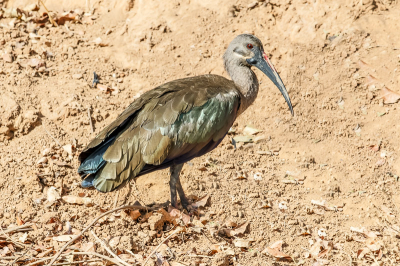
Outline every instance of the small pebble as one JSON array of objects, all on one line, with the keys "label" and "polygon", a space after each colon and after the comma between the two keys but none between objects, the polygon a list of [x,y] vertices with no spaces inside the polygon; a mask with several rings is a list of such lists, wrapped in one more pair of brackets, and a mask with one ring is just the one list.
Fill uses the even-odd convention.
[{"label": "small pebble", "polygon": [[79,79],[78,80],[83,78],[83,75],[81,74],[74,74],[71,76],[75,79]]}]

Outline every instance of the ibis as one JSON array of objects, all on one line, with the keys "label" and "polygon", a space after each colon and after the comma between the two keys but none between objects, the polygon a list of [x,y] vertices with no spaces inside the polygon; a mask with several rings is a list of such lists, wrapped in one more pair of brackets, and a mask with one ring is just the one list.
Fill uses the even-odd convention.
[{"label": "ibis", "polygon": [[96,136],[79,155],[80,165],[78,171],[83,179],[81,187],[93,187],[102,192],[109,192],[121,187],[129,181],[137,177],[159,170],[170,168],[170,184],[171,206],[178,208],[178,194],[183,208],[187,209],[190,203],[186,197],[179,177],[184,163],[203,155],[215,149],[225,136],[237,117],[245,111],[256,99],[259,89],[259,82],[251,67],[255,67],[262,71],[279,89],[288,105],[293,116],[293,108],[288,93],[278,73],[264,51],[261,41],[255,36],[248,34],[241,34],[233,39],[223,56],[224,67],[232,80],[216,75],[209,74],[174,80],[161,85],[143,94],[135,100],[111,123]]}]

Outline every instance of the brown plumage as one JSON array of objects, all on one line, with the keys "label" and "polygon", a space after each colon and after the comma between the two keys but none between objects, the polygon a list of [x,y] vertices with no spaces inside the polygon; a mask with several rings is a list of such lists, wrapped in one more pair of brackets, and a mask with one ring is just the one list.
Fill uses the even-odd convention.
[{"label": "brown plumage", "polygon": [[246,109],[254,100],[258,91],[258,81],[253,71],[249,68],[253,65],[259,68],[268,75],[281,90],[291,109],[287,93],[279,76],[273,68],[266,69],[270,63],[267,58],[262,58],[263,50],[261,42],[252,35],[239,35],[230,45],[224,56],[225,66],[233,81],[217,75],[205,75],[171,81],[145,93],[137,99],[109,125],[96,136],[82,152],[79,157],[81,165],[77,171],[83,176],[90,176],[81,183],[85,187],[93,186],[100,191],[105,192],[111,191],[133,178],[153,171],[171,167],[171,199],[172,205],[177,206],[177,189],[183,206],[187,207],[188,202],[185,197],[178,177],[183,164],[191,159],[202,155],[214,149],[222,140],[238,115]]}]

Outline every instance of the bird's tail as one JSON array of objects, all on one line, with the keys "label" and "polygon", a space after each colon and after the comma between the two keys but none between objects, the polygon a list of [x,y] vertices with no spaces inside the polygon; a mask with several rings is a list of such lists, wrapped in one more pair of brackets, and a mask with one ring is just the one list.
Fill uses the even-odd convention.
[{"label": "bird's tail", "polygon": [[92,174],[90,175],[83,180],[82,179],[81,186],[84,188],[89,188],[94,187],[93,183],[94,177],[95,179],[95,174]]}]

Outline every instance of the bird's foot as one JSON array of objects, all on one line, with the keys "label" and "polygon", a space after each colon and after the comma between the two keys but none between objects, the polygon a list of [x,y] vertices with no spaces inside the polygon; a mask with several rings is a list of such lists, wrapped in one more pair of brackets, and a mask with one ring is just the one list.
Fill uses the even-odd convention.
[{"label": "bird's foot", "polygon": [[187,210],[188,212],[189,210],[191,207],[191,206],[188,199],[186,197],[182,199],[181,198],[181,202],[182,208]]}]

